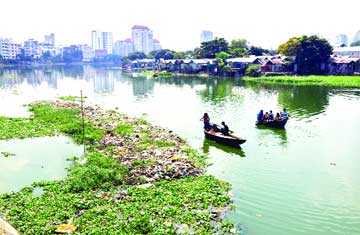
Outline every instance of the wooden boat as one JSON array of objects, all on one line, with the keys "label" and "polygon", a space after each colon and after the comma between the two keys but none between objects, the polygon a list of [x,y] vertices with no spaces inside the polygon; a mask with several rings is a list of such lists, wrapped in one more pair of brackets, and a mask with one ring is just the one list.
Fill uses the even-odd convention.
[{"label": "wooden boat", "polygon": [[245,143],[247,141],[244,139],[242,139],[233,135],[227,135],[229,136],[224,135],[220,132],[215,132],[212,130],[208,131],[204,130],[205,137],[210,140],[212,140],[218,143],[230,146],[239,148],[241,144]]},{"label": "wooden boat", "polygon": [[289,119],[282,119],[284,120],[277,121],[273,120],[275,121],[265,122],[256,122],[256,125],[259,126],[267,127],[271,128],[275,128],[284,129],[286,124],[288,120]]}]

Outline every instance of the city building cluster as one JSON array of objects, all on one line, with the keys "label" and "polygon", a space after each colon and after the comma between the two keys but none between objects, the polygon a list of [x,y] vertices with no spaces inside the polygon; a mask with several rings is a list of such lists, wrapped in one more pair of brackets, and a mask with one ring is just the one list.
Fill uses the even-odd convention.
[{"label": "city building cluster", "polygon": [[9,38],[0,38],[0,58],[7,60],[13,60],[18,59],[22,60],[31,59],[38,59],[44,57],[52,57],[59,56],[63,57],[69,54],[73,55],[80,51],[82,60],[82,61],[89,62],[96,58],[100,58],[109,55],[117,55],[123,57],[125,57],[134,52],[141,52],[145,54],[148,54],[153,51],[159,50],[162,48],[159,40],[155,39],[153,36],[153,32],[146,26],[138,25],[134,25],[131,30],[131,37],[123,40],[114,41],[112,32],[104,32],[97,30],[93,30],[91,33],[91,40],[90,45],[86,44],[79,44],[62,47],[56,45],[55,40],[55,34],[45,35],[43,41],[39,41],[34,39],[28,39],[22,43],[18,43]]}]

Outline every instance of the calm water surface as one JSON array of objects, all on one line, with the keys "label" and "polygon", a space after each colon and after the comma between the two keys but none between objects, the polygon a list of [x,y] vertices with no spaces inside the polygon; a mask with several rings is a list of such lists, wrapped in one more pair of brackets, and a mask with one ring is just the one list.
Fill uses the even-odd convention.
[{"label": "calm water surface", "polygon": [[[181,78],[162,79],[130,78],[115,70],[86,67],[72,67],[41,70],[11,70],[0,72],[0,115],[17,116],[29,115],[22,105],[38,99],[50,99],[65,95],[79,95],[81,89],[86,93],[88,103],[96,103],[108,108],[118,107],[120,111],[138,116],[145,115],[149,121],[171,129],[188,140],[191,145],[203,152],[209,154],[212,165],[208,168],[208,172],[231,183],[236,210],[228,216],[234,221],[243,234],[256,235],[322,234],[326,235],[339,234],[356,235],[360,233],[360,90],[311,87],[271,87],[245,85],[239,80]],[[204,140],[200,119],[202,112],[208,112],[214,122],[226,121],[233,130],[249,141],[240,150],[224,147]],[[278,111],[285,106],[289,111],[291,118],[285,131],[259,129],[254,126],[256,114],[260,108]],[[53,150],[45,148],[46,154],[54,154]]]},{"label": "calm water surface", "polygon": [[0,152],[10,153],[10,156],[6,157],[0,155],[0,193],[20,190],[22,187],[29,186],[35,181],[48,180],[57,180],[63,178],[66,174],[66,170],[65,168],[69,166],[69,161],[65,160],[73,156],[81,156],[83,152],[83,148],[73,143],[70,138],[62,136],[56,137],[47,137],[23,139],[17,139],[4,141],[0,141]]}]

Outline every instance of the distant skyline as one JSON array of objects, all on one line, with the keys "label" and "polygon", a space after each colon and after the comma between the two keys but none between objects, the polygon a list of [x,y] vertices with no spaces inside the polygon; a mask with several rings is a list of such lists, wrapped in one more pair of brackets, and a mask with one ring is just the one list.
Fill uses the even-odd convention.
[{"label": "distant skyline", "polygon": [[351,42],[355,34],[360,28],[360,20],[359,16],[360,0],[352,0],[333,1],[325,0],[275,0],[271,1],[263,0],[225,0],[221,1],[209,0],[199,0],[195,1],[185,0],[180,2],[159,0],[137,0],[127,1],[105,0],[2,0],[1,5],[2,12],[0,16],[0,37],[9,37],[19,42],[32,38],[43,41],[45,34],[55,33],[57,44],[63,45],[83,43],[90,45],[92,30],[113,32],[114,41],[129,38],[131,34],[131,27],[138,24],[148,26],[154,33],[154,37],[160,40],[164,48],[180,50],[192,49],[200,45],[200,35],[202,30],[209,30],[213,32],[215,37],[224,37],[228,40],[239,38],[245,38],[253,45],[274,49],[290,37],[305,34],[317,34],[331,40],[338,34],[347,34]]}]

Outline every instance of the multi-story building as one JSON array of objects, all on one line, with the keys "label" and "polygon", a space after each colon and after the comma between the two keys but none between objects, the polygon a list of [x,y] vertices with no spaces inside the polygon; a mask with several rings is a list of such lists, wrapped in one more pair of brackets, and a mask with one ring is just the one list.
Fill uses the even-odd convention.
[{"label": "multi-story building", "polygon": [[357,42],[360,41],[360,30],[358,31],[357,32],[354,37],[353,42]]},{"label": "multi-story building", "polygon": [[163,49],[162,48],[159,40],[155,39],[153,41],[153,50],[155,51]]},{"label": "multi-story building", "polygon": [[201,42],[206,42],[214,40],[213,33],[213,32],[206,30],[205,30],[201,32]]},{"label": "multi-story building", "polygon": [[94,31],[91,32],[91,46],[93,50],[102,50],[104,49],[103,36],[102,32],[94,30]]},{"label": "multi-story building", "polygon": [[110,32],[103,32],[94,30],[91,34],[91,46],[94,51],[102,51],[102,54],[105,50],[106,52],[106,54],[112,54],[113,52],[113,34]]},{"label": "multi-story building", "polygon": [[340,46],[347,46],[348,44],[348,38],[346,34],[340,34],[336,36],[336,39],[335,46],[339,47]]},{"label": "multi-story building", "polygon": [[41,58],[40,57],[42,53],[41,47],[39,42],[33,39],[28,39],[28,40],[24,42],[23,48],[24,50],[24,54],[26,57],[39,58]]},{"label": "multi-story building", "polygon": [[46,44],[50,45],[55,46],[55,35],[56,34],[52,33],[48,35],[45,35],[44,38],[44,44]]},{"label": "multi-story building", "polygon": [[119,55],[123,57],[125,57],[134,52],[134,45],[132,40],[130,39],[125,39],[127,40],[120,41],[116,41],[114,45],[113,52],[114,54]]},{"label": "multi-story building", "polygon": [[106,50],[107,54],[112,54],[113,52],[113,34],[110,32],[102,32],[103,49]]},{"label": "multi-story building", "polygon": [[95,57],[95,53],[93,49],[89,46],[86,44],[82,45],[80,45],[80,50],[81,48],[83,58],[82,61],[85,62],[89,62]]},{"label": "multi-story building", "polygon": [[11,60],[16,59],[17,55],[21,54],[20,53],[20,45],[15,43],[10,39],[6,38],[0,38],[0,54],[2,58]]},{"label": "multi-story building", "polygon": [[136,25],[132,27],[132,38],[134,45],[134,50],[137,52],[142,52],[146,54],[154,50],[153,39],[153,35],[152,31],[146,26]]}]

